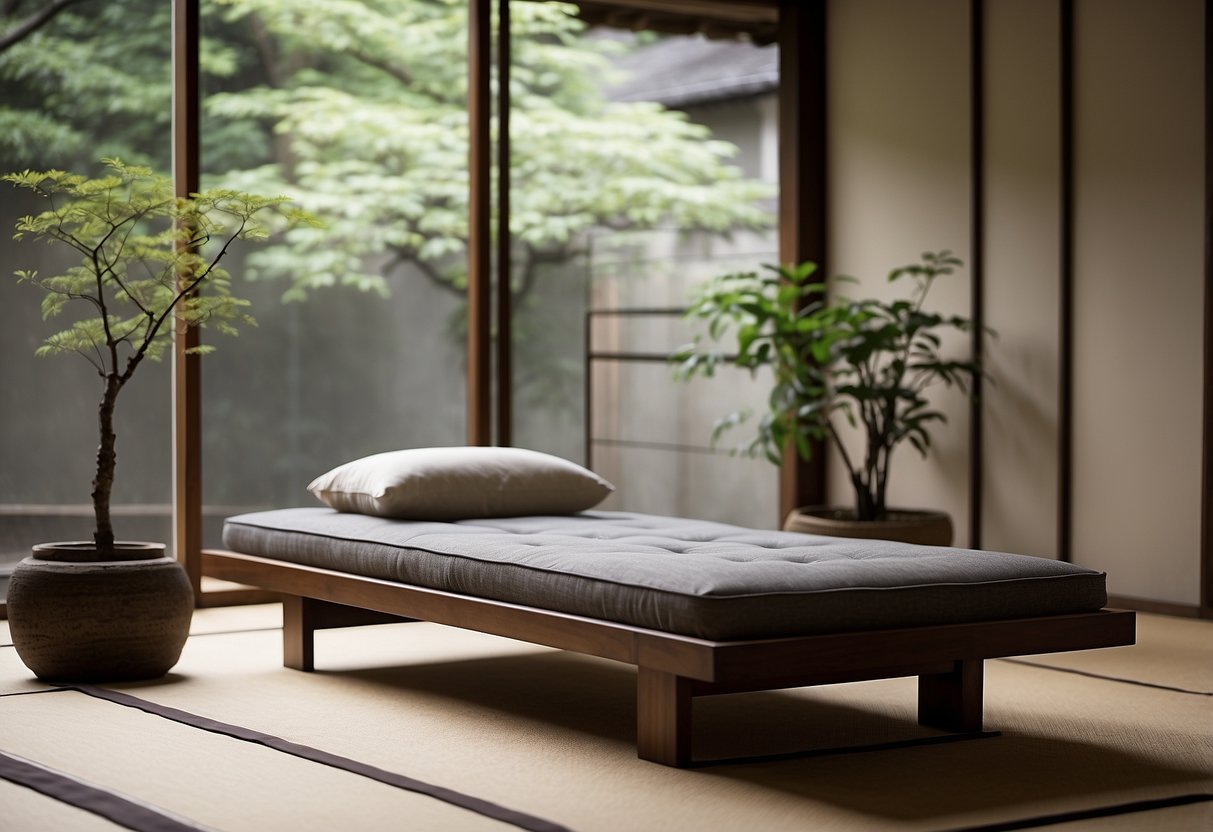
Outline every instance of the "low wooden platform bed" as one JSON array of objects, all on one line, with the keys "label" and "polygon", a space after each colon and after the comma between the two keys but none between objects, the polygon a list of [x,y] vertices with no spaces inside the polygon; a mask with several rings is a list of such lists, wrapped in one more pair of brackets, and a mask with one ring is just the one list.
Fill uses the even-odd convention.
[{"label": "low wooden platform bed", "polygon": [[225,525],[225,550],[204,553],[205,574],[282,593],[285,599],[284,664],[303,671],[313,669],[313,633],[318,629],[405,620],[425,620],[626,662],[638,667],[637,744],[640,758],[674,766],[692,764],[690,732],[693,699],[698,696],[904,676],[919,677],[918,722],[952,732],[973,732],[982,729],[984,659],[1133,644],[1134,613],[1102,609],[1106,601],[1104,574],[1057,561],[1005,554],[809,536],[641,514],[592,511],[560,516],[530,516],[445,522],[413,521],[311,508],[261,512],[230,518]]}]

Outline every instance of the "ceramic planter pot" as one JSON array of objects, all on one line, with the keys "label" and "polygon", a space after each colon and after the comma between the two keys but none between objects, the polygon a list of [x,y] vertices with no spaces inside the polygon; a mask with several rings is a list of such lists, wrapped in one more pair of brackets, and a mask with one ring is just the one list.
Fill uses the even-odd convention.
[{"label": "ceramic planter pot", "polygon": [[823,506],[794,508],[785,519],[784,530],[810,534],[852,538],[882,539],[921,545],[950,546],[954,537],[950,517],[944,512],[890,509],[888,519],[876,521],[860,521],[853,519],[853,511]]},{"label": "ceramic planter pot", "polygon": [[176,664],[186,639],[194,606],[193,590],[183,567],[174,559],[165,556],[164,544],[117,542],[114,560],[95,561],[92,542],[39,544],[15,569],[6,595],[11,636],[20,659],[43,681],[128,681],[161,677]]}]

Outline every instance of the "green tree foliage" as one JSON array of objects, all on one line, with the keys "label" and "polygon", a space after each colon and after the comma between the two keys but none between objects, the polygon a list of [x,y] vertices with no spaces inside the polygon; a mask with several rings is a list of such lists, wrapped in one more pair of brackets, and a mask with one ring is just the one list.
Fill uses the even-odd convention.
[{"label": "green tree foliage", "polygon": [[[289,279],[293,298],[314,287],[345,284],[384,293],[401,265],[410,263],[439,285],[459,293],[464,288],[467,227],[466,0],[212,0],[203,4],[204,169],[215,182],[258,192],[287,191],[324,222],[325,229],[296,229],[282,245],[269,246],[250,261],[254,272]],[[584,38],[573,8],[559,2],[512,3],[512,236],[515,243],[515,290],[525,295],[543,263],[561,262],[578,252],[582,233],[594,227],[625,229],[663,227],[719,233],[770,226],[771,218],[756,202],[772,193],[728,163],[735,147],[712,139],[707,129],[655,104],[607,102],[600,91],[614,43]],[[169,104],[168,4],[154,0],[76,3],[0,55],[0,155],[11,167],[64,165],[105,152],[167,170]],[[10,31],[21,22],[11,11],[0,22]],[[27,16],[38,3],[15,3]]]},{"label": "green tree foliage", "polygon": [[[167,171],[168,130],[171,116],[170,77],[169,5],[164,3],[76,2],[0,52],[0,164],[6,169],[65,167],[78,168],[95,164],[99,156],[114,156]],[[40,18],[38,13],[57,4],[28,1],[5,3],[0,20],[4,33],[11,33]]]},{"label": "green tree foliage", "polygon": [[[780,465],[784,448],[791,444],[804,459],[810,459],[814,442],[830,442],[836,447],[849,471],[856,498],[857,520],[884,519],[891,454],[904,441],[926,456],[931,443],[930,424],[946,421],[944,414],[932,406],[925,389],[936,382],[966,390],[982,369],[976,361],[943,358],[941,331],[972,331],[969,319],[927,311],[923,305],[934,281],[963,264],[948,251],[924,254],[921,262],[892,270],[889,281],[911,278],[914,285],[909,298],[888,301],[826,297],[827,285],[813,279],[817,267],[811,263],[722,276],[705,286],[686,315],[707,322],[709,339],[716,341],[730,334],[737,350],[730,358],[695,341],[675,353],[679,377],[710,376],[722,362],[753,371],[770,366],[774,379],[765,413],[747,450]],[[853,459],[839,431],[842,423],[862,427],[862,453]],[[745,420],[749,415],[738,411],[719,420],[713,438]]]},{"label": "green tree foliage", "polygon": [[[116,157],[166,173],[170,166],[171,92],[171,5],[160,0],[8,0],[0,6],[0,164],[6,169],[64,168],[102,172],[98,158]],[[237,59],[242,32],[225,27],[210,14],[199,54],[205,89],[217,89],[241,73]],[[268,152],[267,125],[226,125],[204,160],[211,171],[261,163]]]},{"label": "green tree foliage", "polygon": [[[298,289],[343,283],[386,292],[385,275],[407,262],[441,286],[463,291],[467,227],[466,0],[374,0],[360,4],[336,0],[220,0],[229,26],[244,22],[264,33],[256,43],[268,76],[263,85],[208,99],[208,111],[217,119],[252,119],[271,124],[282,139],[272,162],[233,179],[243,188],[290,187],[304,206],[326,220],[323,232],[297,231],[286,246],[259,254],[254,264],[265,272],[289,277]],[[516,291],[526,294],[541,263],[566,260],[580,243],[579,235],[593,227],[632,228],[661,225],[722,232],[741,227],[762,227],[771,221],[754,203],[767,189],[743,178],[727,161],[735,148],[711,139],[706,129],[654,104],[614,104],[604,100],[597,85],[609,68],[608,45],[585,40],[570,7],[554,3],[513,3],[511,234],[515,245]]]},{"label": "green tree foliage", "polygon": [[304,217],[286,208],[284,197],[268,198],[226,189],[210,190],[186,199],[174,197],[172,182],[145,167],[129,166],[115,159],[103,159],[107,174],[97,178],[55,170],[7,174],[2,180],[45,199],[46,210],[17,220],[15,240],[41,241],[71,250],[80,260],[57,275],[42,275],[32,270],[17,270],[16,279],[43,289],[42,311],[45,318],[56,318],[71,309],[82,314],[67,327],[47,338],[38,355],[77,353],[94,365],[103,387],[99,415],[100,439],[92,494],[96,522],[95,541],[102,558],[112,551],[114,537],[109,510],[116,460],[113,418],[118,396],[145,360],[160,358],[170,343],[175,321],[235,334],[237,324],[252,324],[245,301],[230,294],[230,274],[219,264],[236,240],[266,240],[269,234],[264,219],[277,214],[290,223]]},{"label": "green tree foliage", "polygon": [[[287,298],[299,299],[324,286],[348,286],[382,294],[422,279],[461,300],[466,287],[468,169],[466,0],[202,0],[202,181],[255,193],[285,193],[322,221],[322,228],[298,227],[248,255],[243,275],[282,280]],[[601,92],[620,42],[588,37],[569,4],[515,0],[512,8],[511,173],[512,286],[515,297],[514,393],[530,404],[564,410],[580,406],[581,358],[567,353],[578,334],[558,330],[544,305],[554,292],[534,293],[537,283],[575,277],[588,252],[587,231],[665,229],[725,235],[734,230],[769,228],[773,219],[760,203],[774,193],[729,162],[737,148],[712,138],[708,129],[654,103],[610,103]],[[0,168],[88,168],[100,153],[165,171],[169,170],[171,96],[170,5],[162,0],[78,0],[0,53]],[[0,31],[11,33],[54,0],[0,2]],[[453,317],[446,325],[452,338],[462,333],[464,322]]]}]

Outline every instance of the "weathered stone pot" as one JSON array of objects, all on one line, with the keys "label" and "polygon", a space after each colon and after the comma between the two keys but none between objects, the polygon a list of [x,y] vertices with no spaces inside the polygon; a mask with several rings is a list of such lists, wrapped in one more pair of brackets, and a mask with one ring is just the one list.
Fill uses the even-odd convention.
[{"label": "weathered stone pot", "polygon": [[157,678],[167,673],[177,662],[186,639],[194,606],[193,591],[183,567],[174,559],[165,556],[164,544],[117,542],[115,560],[95,561],[95,546],[90,542],[36,544],[31,557],[23,559],[13,572],[6,595],[11,637],[19,657],[41,680],[59,682],[84,681],[124,681]]},{"label": "weathered stone pot", "polygon": [[944,512],[895,509],[889,510],[887,519],[875,521],[857,521],[852,510],[821,506],[794,508],[785,519],[784,530],[810,534],[852,538],[882,539],[921,545],[950,546],[954,537],[950,517]]}]

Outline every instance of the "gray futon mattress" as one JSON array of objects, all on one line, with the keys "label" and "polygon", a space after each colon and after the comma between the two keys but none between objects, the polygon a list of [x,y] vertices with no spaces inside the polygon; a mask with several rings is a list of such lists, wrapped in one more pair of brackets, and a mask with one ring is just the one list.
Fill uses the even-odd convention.
[{"label": "gray futon mattress", "polygon": [[1106,603],[1105,574],[1059,561],[1018,555],[750,529],[713,522],[621,512],[592,511],[570,516],[538,516],[439,522],[393,520],[314,507],[241,514],[225,521],[224,544],[236,552],[715,640],[731,640],[980,621],[1095,611]]}]

